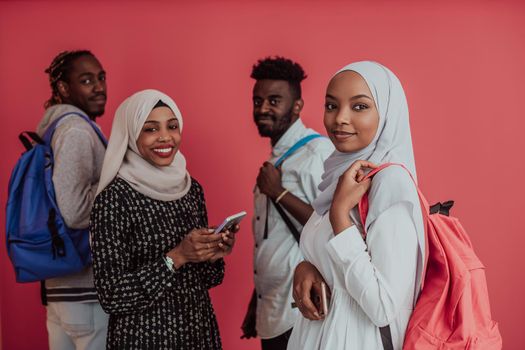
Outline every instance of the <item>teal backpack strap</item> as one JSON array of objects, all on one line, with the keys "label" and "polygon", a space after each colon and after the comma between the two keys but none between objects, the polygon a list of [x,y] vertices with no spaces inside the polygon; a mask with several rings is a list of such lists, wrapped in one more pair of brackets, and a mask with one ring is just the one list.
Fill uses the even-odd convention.
[{"label": "teal backpack strap", "polygon": [[287,158],[300,148],[305,145],[312,140],[323,136],[319,134],[312,134],[303,138],[298,141],[291,147],[276,161],[274,165],[275,167],[279,167],[286,158]]},{"label": "teal backpack strap", "polygon": [[[319,134],[312,134],[302,138],[298,141],[291,147],[275,162],[274,166],[278,167],[291,155],[300,148],[305,145],[312,140],[323,136]],[[274,201],[267,199],[273,204],[298,244],[300,240],[300,232],[294,225],[291,220],[280,205]],[[267,227],[268,229],[268,214],[266,220],[264,238],[265,240],[268,236]],[[269,210],[269,202],[267,202],[267,214]]]}]

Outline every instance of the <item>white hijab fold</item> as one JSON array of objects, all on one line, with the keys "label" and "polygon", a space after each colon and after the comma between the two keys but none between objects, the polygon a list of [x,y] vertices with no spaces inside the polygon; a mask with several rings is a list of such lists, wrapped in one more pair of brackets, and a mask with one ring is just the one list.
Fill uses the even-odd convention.
[{"label": "white hijab fold", "polygon": [[176,200],[184,196],[189,190],[191,186],[191,178],[186,168],[186,160],[180,151],[177,152],[172,163],[165,167],[158,167],[150,163],[141,156],[136,143],[143,126],[148,116],[156,104],[161,101],[167,105],[173,112],[178,120],[181,133],[183,128],[183,118],[175,102],[168,96],[158,90],[148,89],[136,93],[126,99],[118,108],[116,112],[108,145],[105,156],[101,175],[97,191],[97,195],[105,189],[113,180],[117,176],[128,182],[133,189],[153,199],[164,201]]}]

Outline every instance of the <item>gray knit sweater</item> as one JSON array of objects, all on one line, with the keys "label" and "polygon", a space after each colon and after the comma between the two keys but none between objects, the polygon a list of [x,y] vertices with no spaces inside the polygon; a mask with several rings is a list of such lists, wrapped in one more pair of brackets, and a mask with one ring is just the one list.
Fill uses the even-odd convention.
[{"label": "gray knit sweater", "polygon": [[[89,219],[102,167],[105,149],[97,134],[86,121],[75,115],[71,115],[61,120],[56,128],[51,142],[54,158],[53,181],[57,202],[66,224],[72,228],[87,228],[89,224]],[[89,302],[98,301],[94,287],[92,267],[91,266],[82,271],[71,275],[46,280],[46,293],[48,302],[58,301]],[[53,106],[47,109],[44,116],[37,129],[37,133],[42,136],[50,124],[62,114],[74,112],[86,114],[75,106],[62,104]]]}]

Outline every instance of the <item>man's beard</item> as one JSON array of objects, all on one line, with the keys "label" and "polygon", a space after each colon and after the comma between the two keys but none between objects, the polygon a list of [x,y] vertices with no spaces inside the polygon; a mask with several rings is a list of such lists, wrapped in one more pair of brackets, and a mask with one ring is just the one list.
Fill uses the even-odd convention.
[{"label": "man's beard", "polygon": [[[280,136],[286,132],[290,125],[292,120],[292,112],[293,108],[291,107],[281,118],[277,119],[275,115],[261,114],[255,116],[256,125],[258,129],[259,135],[262,137],[268,137],[273,138],[277,136]],[[261,125],[256,123],[260,116],[264,116],[272,120],[272,126],[270,127],[266,125]]]}]

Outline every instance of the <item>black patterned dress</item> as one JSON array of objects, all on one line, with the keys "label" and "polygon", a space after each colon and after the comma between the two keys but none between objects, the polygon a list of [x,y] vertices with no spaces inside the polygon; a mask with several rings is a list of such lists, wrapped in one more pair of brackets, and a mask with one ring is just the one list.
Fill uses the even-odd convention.
[{"label": "black patterned dress", "polygon": [[202,187],[194,179],[188,193],[180,199],[166,202],[152,199],[134,190],[123,179],[117,178],[95,199],[91,217],[92,246],[95,284],[102,307],[110,316],[108,330],[107,349],[222,349],[217,323],[207,290],[221,283],[224,275],[224,263],[222,259],[214,263],[188,263],[173,272],[167,266],[163,258],[166,253],[178,244],[192,228],[207,227],[207,215]]}]

